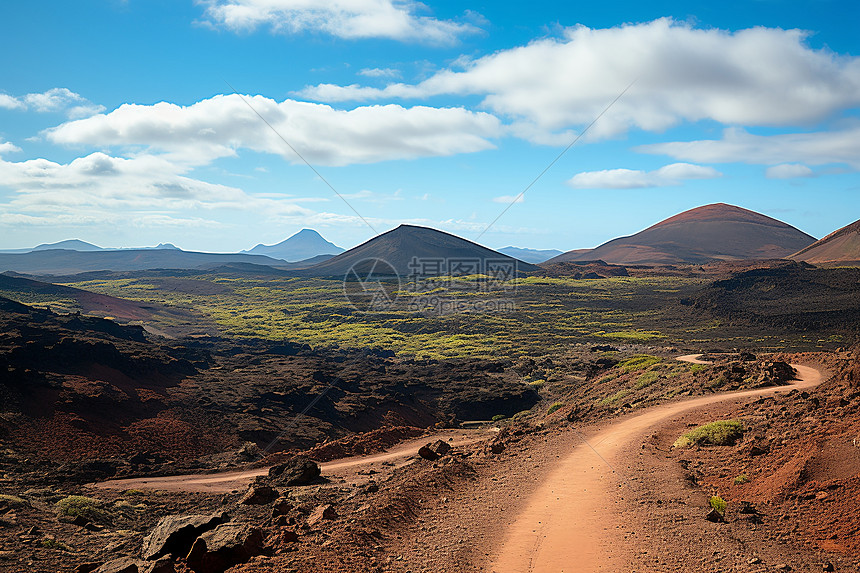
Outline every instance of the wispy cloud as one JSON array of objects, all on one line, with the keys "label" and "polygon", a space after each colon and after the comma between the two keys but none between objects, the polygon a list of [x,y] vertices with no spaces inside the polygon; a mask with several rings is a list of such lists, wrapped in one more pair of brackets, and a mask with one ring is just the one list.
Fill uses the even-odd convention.
[{"label": "wispy cloud", "polygon": [[15,97],[5,94],[0,94],[0,108],[11,109],[29,110],[41,113],[63,113],[71,119],[86,117],[99,113],[105,109],[103,106],[92,103],[82,96],[66,88],[54,88],[45,92],[39,93],[32,93],[19,97]]},{"label": "wispy cloud", "polygon": [[[411,0],[328,0],[324,2],[310,2],[306,0],[202,0],[210,24],[236,31],[248,31],[266,25],[276,32],[285,33],[318,32],[346,39],[384,38],[407,42],[419,42],[435,44],[449,44],[466,34],[473,34],[479,30],[473,23],[442,20],[419,13],[427,10],[424,4]],[[475,21],[473,15],[466,13],[467,17]]]},{"label": "wispy cloud", "polygon": [[710,179],[722,176],[720,172],[710,167],[683,163],[676,163],[665,166],[653,171],[649,171],[625,169],[616,169],[586,172],[580,172],[566,182],[575,189],[627,189],[660,187],[680,185],[684,180],[699,179]]}]

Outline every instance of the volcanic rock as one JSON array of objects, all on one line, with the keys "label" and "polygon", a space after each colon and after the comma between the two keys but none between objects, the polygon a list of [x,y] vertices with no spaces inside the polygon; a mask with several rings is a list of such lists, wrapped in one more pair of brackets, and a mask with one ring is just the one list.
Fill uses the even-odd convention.
[{"label": "volcanic rock", "polygon": [[177,556],[184,556],[196,538],[202,533],[212,529],[225,521],[226,515],[220,514],[200,515],[193,514],[168,516],[161,519],[149,535],[144,538],[141,554],[144,559],[153,560],[165,555],[170,554]]},{"label": "volcanic rock", "polygon": [[337,518],[337,514],[333,506],[329,504],[326,504],[316,507],[307,519],[307,525],[311,527],[324,520],[333,520]]},{"label": "volcanic rock", "polygon": [[249,505],[263,505],[269,503],[277,498],[279,494],[274,488],[264,485],[252,485],[245,494],[239,501],[240,504]]},{"label": "volcanic rock", "polygon": [[237,564],[246,562],[251,558],[263,552],[263,539],[261,530],[247,524],[233,523],[225,523],[201,535],[195,540],[186,560],[190,568],[197,573],[220,573]]},{"label": "volcanic rock", "polygon": [[304,456],[300,455],[292,458],[284,463],[276,465],[270,468],[268,474],[269,478],[274,484],[286,486],[295,486],[306,485],[312,482],[320,476],[321,471],[317,463]]}]

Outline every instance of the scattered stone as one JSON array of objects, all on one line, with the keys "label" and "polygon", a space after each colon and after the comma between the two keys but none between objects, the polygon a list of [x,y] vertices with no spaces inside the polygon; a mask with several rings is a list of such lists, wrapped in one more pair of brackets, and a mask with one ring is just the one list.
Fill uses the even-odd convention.
[{"label": "scattered stone", "polygon": [[273,517],[275,517],[289,513],[294,507],[290,500],[286,498],[279,498],[274,502],[272,511]]},{"label": "scattered stone", "polygon": [[314,509],[307,520],[307,525],[312,527],[323,520],[333,520],[337,518],[337,514],[333,506],[329,504],[321,505]]},{"label": "scattered stone", "polygon": [[835,568],[833,564],[829,562],[822,563],[822,567],[823,571],[827,572],[831,572],[835,571]]},{"label": "scattered stone", "polygon": [[707,520],[716,523],[720,523],[724,522],[724,518],[723,514],[716,510],[712,508],[708,513],[705,518]]},{"label": "scattered stone", "polygon": [[73,570],[73,573],[91,573],[96,570],[104,564],[104,562],[89,562],[80,564]]},{"label": "scattered stone", "polygon": [[496,455],[500,454],[504,452],[506,447],[503,442],[495,442],[490,445],[490,449],[491,453]]},{"label": "scattered stone", "polygon": [[146,565],[143,561],[129,557],[122,557],[105,563],[94,570],[94,573],[141,573],[142,567]]},{"label": "scattered stone", "polygon": [[267,504],[278,498],[278,491],[269,486],[263,485],[251,485],[248,490],[239,501],[240,504],[249,505],[262,505]]},{"label": "scattered stone", "polygon": [[748,558],[747,563],[751,565],[761,563],[761,559],[757,557],[753,557],[749,559]]},{"label": "scattered stone", "polygon": [[276,465],[270,468],[268,475],[271,481],[277,485],[292,486],[308,485],[319,477],[321,472],[319,467],[316,463],[305,456],[298,455],[292,458],[285,463]]},{"label": "scattered stone", "polygon": [[144,538],[141,554],[145,560],[154,560],[165,555],[184,556],[196,538],[202,533],[212,529],[226,520],[225,514],[192,515],[175,515],[162,518],[149,535]]},{"label": "scattered stone", "polygon": [[260,529],[254,528],[247,524],[231,523],[225,523],[199,536],[195,541],[186,559],[188,566],[197,573],[221,573],[235,565],[246,562],[253,557],[262,553],[263,547],[262,533]]},{"label": "scattered stone", "polygon": [[418,452],[419,456],[430,461],[434,461],[447,454],[450,452],[451,448],[450,444],[442,440],[438,440],[434,442],[421,447]]}]

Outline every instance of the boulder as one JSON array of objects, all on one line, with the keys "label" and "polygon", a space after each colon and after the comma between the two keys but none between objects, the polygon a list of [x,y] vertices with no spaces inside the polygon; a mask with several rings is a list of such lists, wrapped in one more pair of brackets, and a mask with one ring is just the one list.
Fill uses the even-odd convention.
[{"label": "boulder", "polygon": [[491,453],[497,455],[503,453],[505,449],[505,445],[504,442],[495,442],[490,445],[490,449]]},{"label": "boulder", "polygon": [[240,504],[249,505],[263,505],[271,502],[278,498],[278,491],[271,487],[266,485],[251,485],[248,490],[239,501]]},{"label": "boulder", "polygon": [[724,522],[724,518],[723,514],[716,510],[712,508],[706,516],[705,519],[711,522],[720,523]]},{"label": "boulder", "polygon": [[219,513],[218,514],[202,515],[192,514],[167,516],[161,519],[149,535],[144,538],[141,554],[145,560],[154,560],[166,555],[184,556],[196,538],[201,534],[214,528],[226,520],[226,515]]},{"label": "boulder", "polygon": [[275,517],[288,514],[292,510],[294,506],[290,500],[286,498],[278,498],[274,503],[272,509],[272,516]]},{"label": "boulder", "polygon": [[316,463],[305,456],[298,455],[283,463],[270,467],[268,475],[270,480],[277,485],[292,486],[306,485],[312,482],[319,477],[321,472],[319,467]]},{"label": "boulder", "polygon": [[235,565],[246,562],[253,557],[262,553],[263,547],[262,531],[247,524],[233,523],[225,523],[212,530],[202,534],[195,540],[187,556],[186,561],[189,567],[196,573],[221,573]]},{"label": "boulder", "polygon": [[150,561],[145,561],[129,557],[122,557],[108,562],[95,569],[84,569],[80,571],[90,571],[93,573],[175,573],[175,568],[172,562],[167,559],[160,559],[154,562]]},{"label": "boulder", "polygon": [[436,460],[450,452],[451,448],[450,444],[442,440],[438,440],[434,442],[421,447],[418,452],[419,456],[425,459],[432,461]]}]

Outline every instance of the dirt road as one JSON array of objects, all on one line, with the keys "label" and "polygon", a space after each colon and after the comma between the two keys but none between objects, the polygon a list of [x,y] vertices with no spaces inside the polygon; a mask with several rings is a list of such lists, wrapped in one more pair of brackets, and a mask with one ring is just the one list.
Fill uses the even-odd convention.
[{"label": "dirt road", "polygon": [[[120,479],[90,484],[90,487],[101,489],[130,489],[222,493],[244,488],[257,476],[267,475],[269,467],[250,470],[223,472],[211,474],[192,474],[172,476]],[[355,468],[383,462],[403,461],[416,454],[419,447],[429,442],[441,439],[447,441],[453,446],[461,446],[485,440],[499,430],[479,430],[453,430],[440,432],[406,441],[382,453],[366,456],[351,457],[320,464],[323,477],[341,476]]]},{"label": "dirt road", "polygon": [[[588,572],[617,570],[604,559],[604,552],[614,544],[624,543],[617,532],[609,510],[615,497],[624,494],[623,476],[616,473],[613,468],[624,467],[624,460],[620,459],[622,450],[633,441],[640,440],[657,425],[677,415],[720,402],[743,399],[815,386],[821,382],[821,372],[809,367],[793,364],[798,376],[797,382],[791,385],[701,397],[656,407],[636,416],[620,420],[587,437],[588,442],[578,446],[560,461],[544,482],[534,490],[525,508],[507,531],[505,540],[492,562],[491,571],[499,573],[550,572]],[[707,363],[699,359],[700,355],[688,355],[678,359],[693,363]]]}]

